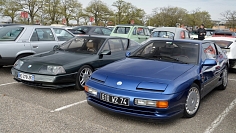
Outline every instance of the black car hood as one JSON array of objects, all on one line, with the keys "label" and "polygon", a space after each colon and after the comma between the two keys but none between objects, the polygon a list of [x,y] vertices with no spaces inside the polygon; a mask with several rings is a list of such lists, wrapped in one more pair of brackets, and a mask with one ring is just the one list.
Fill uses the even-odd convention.
[{"label": "black car hood", "polygon": [[80,61],[83,62],[83,60],[85,60],[90,57],[94,55],[90,54],[86,54],[76,53],[64,51],[50,51],[48,52],[47,52],[31,56],[27,57],[23,59],[22,59],[24,63],[23,64],[20,69],[22,71],[36,73],[43,67],[48,65],[57,66],[64,66],[68,65],[73,64]]}]

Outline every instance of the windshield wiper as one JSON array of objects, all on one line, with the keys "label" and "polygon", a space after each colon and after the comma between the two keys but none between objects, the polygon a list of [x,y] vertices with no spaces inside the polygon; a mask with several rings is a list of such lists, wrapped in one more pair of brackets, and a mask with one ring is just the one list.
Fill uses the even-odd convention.
[{"label": "windshield wiper", "polygon": [[157,55],[152,56],[155,58],[159,58],[157,59],[162,60],[162,58],[165,58],[170,59],[183,64],[189,64],[186,62],[182,61],[177,58],[171,57],[171,56]]}]

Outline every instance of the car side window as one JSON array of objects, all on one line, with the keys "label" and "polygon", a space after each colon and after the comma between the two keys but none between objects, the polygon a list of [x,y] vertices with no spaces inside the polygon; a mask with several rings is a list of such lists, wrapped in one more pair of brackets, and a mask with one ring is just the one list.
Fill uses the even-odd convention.
[{"label": "car side window", "polygon": [[111,34],[111,30],[106,28],[101,28],[103,34],[106,35],[110,35]]},{"label": "car side window", "polygon": [[128,39],[121,39],[122,42],[125,50],[128,48]]},{"label": "car side window", "polygon": [[74,37],[74,36],[64,29],[54,28],[53,27],[54,32],[55,32],[57,37],[59,41],[67,41]]},{"label": "car side window", "polygon": [[132,34],[135,35],[136,35],[137,31],[137,28],[135,27]]},{"label": "car side window", "polygon": [[145,33],[146,36],[150,36],[150,30],[147,28],[144,29]]},{"label": "car side window", "polygon": [[210,43],[205,43],[201,46],[203,46],[203,51],[206,55],[208,59],[216,59],[217,51],[215,48],[214,44]]},{"label": "car side window", "polygon": [[32,35],[30,40],[33,41],[55,41],[55,39],[53,33],[50,28],[36,28]]},{"label": "car side window", "polygon": [[190,38],[189,32],[187,31],[185,31],[185,38],[188,39]]},{"label": "car side window", "polygon": [[137,34],[143,36],[145,35],[144,30],[144,28],[140,27],[139,27],[137,31]]},{"label": "car side window", "polygon": [[111,52],[120,51],[124,50],[123,49],[123,47],[120,39],[109,39],[108,41],[103,48],[103,50],[101,51],[107,50],[111,50]]},{"label": "car side window", "polygon": [[93,33],[98,34],[103,34],[100,28],[95,28],[93,32]]}]

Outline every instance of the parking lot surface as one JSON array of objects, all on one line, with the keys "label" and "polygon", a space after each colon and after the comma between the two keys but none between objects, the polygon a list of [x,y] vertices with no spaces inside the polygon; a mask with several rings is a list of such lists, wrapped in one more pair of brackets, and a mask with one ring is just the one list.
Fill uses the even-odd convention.
[{"label": "parking lot surface", "polygon": [[108,132],[145,133],[189,133],[236,133],[236,121],[235,123],[236,115],[236,72],[229,72],[229,83],[225,91],[215,90],[202,99],[200,108],[195,117],[189,119],[183,118],[179,118],[163,122],[130,117],[102,111],[88,105],[86,101],[86,94],[82,91],[78,91],[72,88],[65,88],[56,90],[31,87],[14,81],[10,71],[11,67],[0,68],[0,124],[0,132],[80,132],[99,132],[104,133]]}]

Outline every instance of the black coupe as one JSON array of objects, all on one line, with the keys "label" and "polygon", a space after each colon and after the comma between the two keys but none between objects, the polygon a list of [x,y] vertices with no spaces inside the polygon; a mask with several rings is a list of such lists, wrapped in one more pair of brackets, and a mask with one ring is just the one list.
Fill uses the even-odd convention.
[{"label": "black coupe", "polygon": [[56,89],[59,88],[75,86],[75,88],[80,90],[84,89],[85,82],[96,69],[106,65],[112,62],[125,58],[126,51],[132,51],[138,48],[140,44],[129,39],[120,37],[102,36],[78,36],[58,46],[55,46],[53,50],[19,59],[16,62],[12,68],[11,72],[14,77],[15,81],[21,82],[28,85],[46,88],[52,88]]}]

